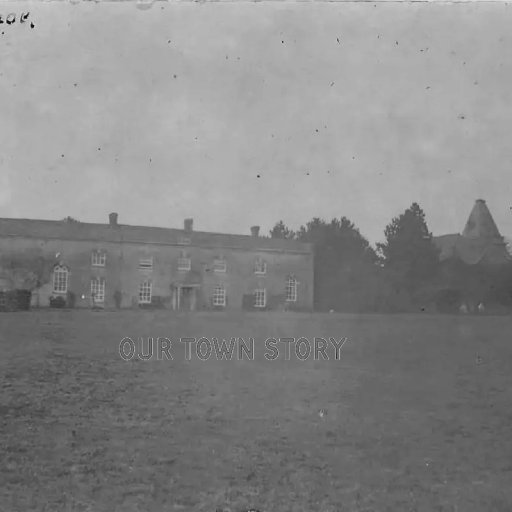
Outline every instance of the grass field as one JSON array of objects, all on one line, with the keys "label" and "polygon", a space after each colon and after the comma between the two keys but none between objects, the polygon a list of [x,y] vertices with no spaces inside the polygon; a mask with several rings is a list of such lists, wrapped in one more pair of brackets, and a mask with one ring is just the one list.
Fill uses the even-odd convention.
[{"label": "grass field", "polygon": [[[511,512],[512,504],[512,317],[493,317],[312,315],[304,314],[204,314],[173,316],[166,312],[103,312],[54,310],[0,314],[1,375],[0,416],[0,511],[65,511],[112,512],[151,511],[242,511],[252,507],[264,512],[405,511]],[[118,355],[119,343],[123,337],[149,337],[255,337],[255,361],[184,360],[183,345],[173,346],[174,360],[125,361]],[[348,337],[339,360],[265,360],[263,343],[266,337]]]}]

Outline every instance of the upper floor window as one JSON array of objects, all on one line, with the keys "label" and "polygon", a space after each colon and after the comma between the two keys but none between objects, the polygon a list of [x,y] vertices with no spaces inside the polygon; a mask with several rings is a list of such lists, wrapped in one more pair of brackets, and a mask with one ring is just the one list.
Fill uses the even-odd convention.
[{"label": "upper floor window", "polygon": [[53,276],[53,291],[56,293],[67,293],[68,290],[69,272],[68,268],[63,265],[58,265],[54,267]]},{"label": "upper floor window", "polygon": [[104,267],[106,263],[106,251],[94,250],[91,255],[91,260],[92,266],[99,266]]},{"label": "upper floor window", "polygon": [[151,281],[145,281],[140,284],[139,291],[139,303],[143,304],[146,303],[151,303],[152,295],[152,285]]},{"label": "upper floor window", "polygon": [[286,281],[286,301],[291,302],[296,302],[297,300],[297,281],[294,276],[289,276]]},{"label": "upper floor window", "polygon": [[254,305],[256,307],[265,307],[266,305],[266,289],[256,289],[254,293],[255,300]]},{"label": "upper floor window", "polygon": [[261,258],[257,258],[255,262],[254,271],[255,274],[266,274],[267,270],[267,266],[266,262],[262,259]]},{"label": "upper floor window", "polygon": [[214,288],[213,297],[213,305],[216,306],[225,306],[226,304],[226,291],[223,285],[218,285]]},{"label": "upper floor window", "polygon": [[180,237],[177,242],[180,245],[190,245],[191,243],[191,239],[188,237]]},{"label": "upper floor window", "polygon": [[91,295],[95,303],[96,302],[103,303],[105,298],[105,279],[101,278],[92,278],[91,281]]},{"label": "upper floor window", "polygon": [[139,259],[139,269],[145,269],[152,270],[153,266],[153,258],[151,257],[149,258],[143,258]]},{"label": "upper floor window", "polygon": [[219,257],[214,260],[213,268],[214,272],[222,273],[226,273],[227,267],[226,261],[223,257]]},{"label": "upper floor window", "polygon": [[181,251],[179,259],[178,257],[178,271],[190,271],[191,269],[191,260],[187,253],[185,251]]}]

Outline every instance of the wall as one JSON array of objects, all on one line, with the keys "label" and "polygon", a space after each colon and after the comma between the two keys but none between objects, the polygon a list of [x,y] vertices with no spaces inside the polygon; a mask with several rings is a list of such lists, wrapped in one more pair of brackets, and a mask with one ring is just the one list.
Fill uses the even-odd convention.
[{"label": "wall", "polygon": [[[114,292],[120,290],[122,298],[121,307],[137,307],[140,282],[146,278],[153,282],[152,296],[160,298],[163,307],[172,308],[172,286],[193,280],[199,284],[197,309],[213,308],[211,298],[215,285],[220,283],[225,286],[227,294],[227,304],[225,309],[241,309],[244,302],[244,297],[251,296],[255,288],[267,288],[267,309],[285,308],[284,300],[286,277],[291,273],[296,277],[298,284],[297,303],[288,303],[289,309],[310,310],[313,304],[313,254],[270,251],[252,251],[229,248],[203,248],[191,246],[178,246],[147,244],[34,239],[15,237],[2,237],[0,241],[0,252],[4,268],[9,261],[22,261],[24,266],[36,268],[43,285],[33,293],[33,305],[48,306],[50,297],[54,295],[52,269],[60,261],[71,270],[68,288],[76,297],[75,307],[91,307],[90,281],[92,277],[102,277],[106,279],[105,307],[115,307]],[[186,250],[192,261],[191,273],[178,273],[177,263],[182,250]],[[90,252],[94,250],[106,250],[106,267],[92,267]],[[263,276],[254,275],[254,260],[259,256],[267,262],[267,273]],[[226,273],[213,272],[213,259],[223,256],[228,264]],[[138,269],[139,259],[153,257],[153,271]]]}]

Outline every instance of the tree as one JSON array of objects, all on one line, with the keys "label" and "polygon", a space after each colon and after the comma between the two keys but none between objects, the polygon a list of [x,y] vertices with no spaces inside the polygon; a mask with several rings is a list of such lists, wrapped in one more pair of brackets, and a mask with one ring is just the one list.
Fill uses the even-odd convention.
[{"label": "tree", "polygon": [[411,292],[432,281],[437,275],[439,267],[439,251],[433,242],[432,235],[429,231],[423,211],[417,203],[413,203],[403,214],[392,219],[391,223],[387,225],[384,232],[386,241],[377,245],[384,267],[397,288],[403,288]]},{"label": "tree", "polygon": [[280,239],[296,239],[296,233],[287,227],[281,219],[280,221],[276,223],[270,232],[270,237]]},{"label": "tree", "polygon": [[377,255],[369,243],[350,220],[344,217],[327,222],[319,218],[314,218],[304,226],[300,228],[297,234],[297,239],[304,242],[313,243],[315,256],[314,265],[314,284],[315,308],[322,310],[334,310],[356,311],[371,308],[371,292]]},{"label": "tree", "polygon": [[54,259],[44,255],[40,249],[36,249],[10,254],[2,254],[0,257],[0,270],[12,283],[15,288],[33,290],[40,287],[44,283],[49,281],[55,260]]},{"label": "tree", "polygon": [[320,218],[314,218],[304,226],[301,226],[297,235],[298,240],[315,244],[318,254],[319,258],[331,258],[340,268],[345,267],[352,267],[367,263],[375,263],[377,260],[377,256],[374,250],[351,221],[344,216],[339,219],[333,218],[329,224]]}]

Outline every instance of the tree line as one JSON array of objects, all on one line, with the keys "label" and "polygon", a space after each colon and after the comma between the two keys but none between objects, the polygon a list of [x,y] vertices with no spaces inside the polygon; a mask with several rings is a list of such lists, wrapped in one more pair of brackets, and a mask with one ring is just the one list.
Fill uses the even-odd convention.
[{"label": "tree line", "polygon": [[316,217],[294,232],[280,219],[270,231],[270,238],[289,239],[312,243],[314,248],[314,304],[317,311],[369,312],[457,312],[466,306],[470,312],[476,310],[476,305],[484,303],[488,311],[508,312],[512,310],[512,263],[490,266],[483,264],[468,265],[456,257],[440,262],[440,253],[428,228],[424,212],[416,202],[394,219],[384,229],[384,241],[373,247],[349,218],[333,219],[329,222]]}]

